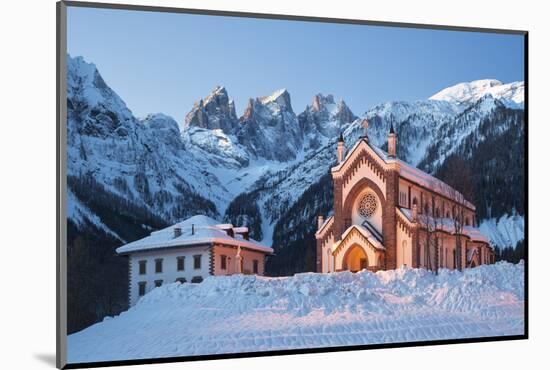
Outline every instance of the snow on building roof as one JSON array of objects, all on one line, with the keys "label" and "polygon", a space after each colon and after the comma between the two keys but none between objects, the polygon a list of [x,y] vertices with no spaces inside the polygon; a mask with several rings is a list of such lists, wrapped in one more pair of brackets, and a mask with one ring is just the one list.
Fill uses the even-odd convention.
[{"label": "snow on building roof", "polygon": [[[350,232],[354,229],[358,230],[374,247],[378,249],[385,250],[384,246],[373,233],[366,228],[361,225],[353,224],[342,234],[341,240],[343,241]],[[333,250],[337,248],[336,243],[333,247]]]},{"label": "snow on building roof", "polygon": [[373,145],[368,141],[360,138],[347,154],[343,161],[333,168],[333,170],[337,170],[341,169],[347,160],[362,142],[365,142],[378,156],[385,164],[398,162],[400,167],[400,176],[406,179],[460,203],[471,209],[475,210],[475,205],[465,199],[463,195],[458,191],[439,179],[415,167],[400,159],[390,158],[386,152],[379,148]]},{"label": "snow on building roof", "polygon": [[[434,220],[433,218],[424,214],[418,214],[418,220],[422,223],[434,225],[437,225],[437,229],[446,232],[450,234],[455,234],[455,230],[454,223],[453,219],[449,218],[438,218]],[[468,237],[473,241],[477,241],[486,243],[491,245],[489,240],[487,236],[481,232],[478,228],[471,226],[464,225],[462,228],[462,233]],[[412,221],[412,213],[410,209],[404,208],[399,208],[400,211],[406,216],[409,221]]]},{"label": "snow on building roof", "polygon": [[242,227],[234,227],[233,230],[235,233],[248,233],[249,231],[248,227],[240,226]]},{"label": "snow on building roof", "polygon": [[326,219],[325,220],[323,224],[316,233],[316,238],[324,233],[325,226],[329,225],[329,223],[333,222],[334,217],[332,215]]},{"label": "snow on building roof", "polygon": [[[133,242],[124,245],[116,249],[117,254],[127,254],[137,252],[174,247],[182,247],[203,244],[217,243],[238,246],[270,254],[273,253],[273,249],[263,245],[252,239],[246,240],[241,235],[237,233],[232,237],[227,234],[226,228],[221,226],[227,226],[227,224],[221,224],[216,220],[204,215],[197,215],[176,224],[160,230],[153,232],[148,236]],[[174,229],[178,228],[182,231],[180,235]],[[236,228],[239,229],[248,229],[246,228]]]}]

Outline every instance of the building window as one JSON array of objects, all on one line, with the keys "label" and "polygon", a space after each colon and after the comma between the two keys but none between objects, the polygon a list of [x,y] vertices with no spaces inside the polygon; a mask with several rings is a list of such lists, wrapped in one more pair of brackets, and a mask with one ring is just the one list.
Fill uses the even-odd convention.
[{"label": "building window", "polygon": [[145,275],[146,273],[146,261],[144,260],[140,261],[139,262],[139,275]]},{"label": "building window", "polygon": [[227,268],[227,256],[223,255],[219,256],[221,257],[221,268],[222,270],[226,270]]},{"label": "building window", "polygon": [[194,269],[201,269],[201,259],[202,255],[195,255],[194,258]]},{"label": "building window", "polygon": [[145,295],[146,289],[146,282],[139,282],[138,285],[138,293],[140,297],[144,295]]},{"label": "building window", "polygon": [[470,220],[468,216],[465,221],[466,225],[466,226],[470,226]]},{"label": "building window", "polygon": [[203,280],[202,276],[196,276],[192,278],[191,282],[194,283],[201,283]]},{"label": "building window", "polygon": [[163,267],[162,265],[163,259],[155,259],[155,272],[158,273],[162,273],[162,269]]},{"label": "building window", "polygon": [[183,256],[179,256],[181,257],[177,257],[177,271],[184,271],[185,263],[185,257]]},{"label": "building window", "polygon": [[361,216],[366,219],[371,217],[376,211],[377,207],[377,203],[376,196],[372,193],[371,193],[364,194],[359,203],[359,211],[358,209],[360,216]]},{"label": "building window", "polygon": [[400,192],[399,195],[399,202],[401,206],[406,207],[407,207],[407,194],[404,192]]},{"label": "building window", "polygon": [[163,285],[162,284],[163,280],[155,280],[155,287],[159,287]]},{"label": "building window", "polygon": [[184,284],[182,283],[186,283],[186,279],[182,277],[178,278],[174,281]]},{"label": "building window", "polygon": [[253,272],[254,274],[258,274],[258,260],[253,260]]}]

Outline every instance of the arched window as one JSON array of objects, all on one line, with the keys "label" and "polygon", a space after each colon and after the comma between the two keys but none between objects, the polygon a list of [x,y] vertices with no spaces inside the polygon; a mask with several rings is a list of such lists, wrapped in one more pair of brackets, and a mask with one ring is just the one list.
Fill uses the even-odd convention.
[{"label": "arched window", "polygon": [[363,195],[359,203],[359,207],[358,211],[360,216],[366,219],[370,218],[376,211],[377,207],[377,201],[376,196],[372,193],[370,192]]}]

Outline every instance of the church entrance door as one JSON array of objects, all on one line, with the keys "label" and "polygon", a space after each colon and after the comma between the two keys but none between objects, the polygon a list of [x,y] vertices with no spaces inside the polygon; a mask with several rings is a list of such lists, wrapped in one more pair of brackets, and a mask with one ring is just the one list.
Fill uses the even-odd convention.
[{"label": "church entrance door", "polygon": [[357,272],[368,267],[368,259],[366,254],[363,248],[359,245],[355,244],[347,251],[344,257],[344,266],[343,266],[345,270],[349,270],[353,272]]}]

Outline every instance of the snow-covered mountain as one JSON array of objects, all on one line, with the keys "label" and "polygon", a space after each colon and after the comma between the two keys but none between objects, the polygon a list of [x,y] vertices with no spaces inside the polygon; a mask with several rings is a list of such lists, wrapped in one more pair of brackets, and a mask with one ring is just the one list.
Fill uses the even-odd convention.
[{"label": "snow-covered mountain", "polygon": [[311,149],[316,149],[326,143],[323,138],[330,140],[336,137],[345,129],[347,124],[357,119],[357,118],[342,99],[337,104],[334,99],[333,95],[329,94],[328,95],[316,94],[313,98],[312,104],[307,106],[305,110],[298,117],[301,129],[304,135],[305,145]]},{"label": "snow-covered mountain", "polygon": [[[363,134],[360,122],[343,100],[336,101],[332,95],[317,94],[303,112],[297,115],[292,107],[290,93],[284,88],[264,97],[251,98],[241,118],[236,115],[234,103],[225,87],[217,87],[209,94],[198,101],[180,124],[164,114],[152,114],[142,119],[136,118],[117,94],[109,88],[93,64],[87,63],[81,58],[68,58],[68,125],[69,189],[73,207],[69,217],[78,226],[92,225],[125,240],[132,236],[122,235],[117,225],[106,225],[99,206],[87,195],[83,185],[91,181],[105,193],[138,208],[154,221],[151,226],[135,217],[131,223],[143,225],[142,229],[153,228],[159,223],[169,223],[198,212],[224,217],[228,220],[255,220],[262,225],[249,225],[261,233],[266,244],[277,238],[272,234],[282,219],[290,220],[295,228],[308,228],[315,223],[309,217],[321,208],[330,206],[330,195],[321,201],[307,192],[314,188],[319,189],[335,159],[336,138],[342,132],[348,148]],[[398,150],[400,158],[435,174],[449,156],[459,154],[470,158],[483,152],[484,146],[495,145],[493,138],[512,132],[521,135],[523,111],[523,82],[503,84],[495,80],[482,80],[457,85],[443,90],[426,100],[411,102],[389,102],[372,107],[363,114],[370,121],[369,136],[376,145],[385,148],[387,133],[392,123],[399,135]],[[490,206],[481,209],[493,218],[511,214],[507,209],[522,210],[515,204],[500,209],[493,206],[495,199],[480,199]],[[299,214],[295,208],[297,202],[311,208],[309,212]],[[244,208],[237,205],[242,203],[242,193],[253,206]]]},{"label": "snow-covered mountain", "polygon": [[[113,222],[108,224],[106,213],[111,204],[119,203],[141,209],[142,215],[137,217],[135,212],[128,216],[127,222],[137,225],[144,231],[163,222],[172,222],[198,211],[217,216],[216,204],[229,195],[217,178],[192,164],[198,162],[191,152],[186,150],[176,121],[162,114],[152,114],[142,119],[136,118],[117,94],[109,88],[94,65],[86,62],[80,57],[75,58],[67,57],[67,95],[68,115],[67,128],[68,160],[67,164],[69,197],[69,209],[79,210],[69,214],[71,220],[78,228],[93,225],[125,239],[136,237],[120,231],[125,228]],[[148,224],[144,218],[160,220],[152,225]],[[95,189],[95,194],[90,192],[91,188]]]},{"label": "snow-covered mountain", "polygon": [[268,160],[287,161],[291,161],[297,157],[302,148],[303,142],[303,134],[300,129],[296,115],[293,111],[289,92],[285,89],[279,89],[269,96],[250,99],[243,115],[240,119],[241,124],[236,134],[239,143],[245,147],[253,155],[257,158],[263,158]]},{"label": "snow-covered mountain", "polygon": [[468,105],[474,103],[486,95],[489,95],[496,99],[501,99],[504,105],[508,104],[517,107],[523,107],[524,97],[524,81],[519,81],[506,84],[494,79],[486,79],[469,82],[460,83],[444,89],[430,97],[430,100],[445,101],[462,105]]},{"label": "snow-covered mountain", "polygon": [[191,126],[207,129],[220,129],[227,134],[233,133],[238,127],[238,121],[233,100],[230,100],[225,87],[218,86],[205,98],[198,101],[187,115],[185,119],[185,124],[184,128]]},{"label": "snow-covered mountain", "polygon": [[433,142],[435,133],[440,127],[453,120],[462,110],[461,106],[444,101],[425,100],[427,101],[404,102],[400,101],[383,103],[370,109],[364,115],[369,121],[369,136],[375,145],[383,148],[387,143],[387,136],[391,123],[397,131],[399,136],[398,143],[398,150],[400,158],[411,164],[416,165],[422,160],[425,155],[427,147]]},{"label": "snow-covered mountain", "polygon": [[506,214],[497,219],[493,218],[483,220],[479,226],[480,230],[484,233],[489,236],[490,240],[496,245],[503,247],[515,248],[517,244],[523,240],[525,231],[524,216],[513,213],[510,215]]}]

